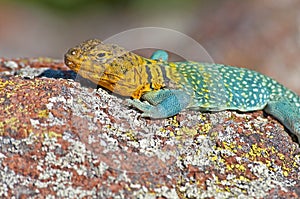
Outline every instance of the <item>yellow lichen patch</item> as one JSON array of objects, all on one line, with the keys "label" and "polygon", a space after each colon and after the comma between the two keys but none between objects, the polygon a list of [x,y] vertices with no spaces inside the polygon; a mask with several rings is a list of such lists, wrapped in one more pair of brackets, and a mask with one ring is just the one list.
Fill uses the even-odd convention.
[{"label": "yellow lichen patch", "polygon": [[246,170],[245,166],[241,164],[235,164],[235,168],[241,171],[241,172],[245,172]]},{"label": "yellow lichen patch", "polygon": [[2,91],[7,85],[11,85],[15,84],[11,81],[3,81],[1,78],[0,83],[0,91]]},{"label": "yellow lichen patch", "polygon": [[290,172],[292,169],[287,167],[285,163],[282,165],[283,174],[284,176],[288,176]]},{"label": "yellow lichen patch", "polygon": [[239,178],[239,180],[246,182],[244,181],[249,182],[251,181],[251,180],[241,175]]},{"label": "yellow lichen patch", "polygon": [[222,142],[224,149],[235,153],[237,152],[237,144],[234,142],[229,143],[225,142]]},{"label": "yellow lichen patch", "polygon": [[181,140],[186,138],[187,137],[194,137],[198,134],[207,134],[212,128],[211,124],[203,114],[199,115],[199,120],[201,121],[192,128],[190,127],[184,127],[180,128],[180,124],[176,118],[176,116],[173,117],[168,119],[169,123],[168,128],[172,127],[171,126],[175,129],[174,131],[170,131],[169,133],[170,137],[175,136],[177,140]]},{"label": "yellow lichen patch", "polygon": [[215,155],[210,158],[212,161],[215,161],[219,158],[217,157],[219,156]]},{"label": "yellow lichen patch", "polygon": [[206,123],[202,125],[201,124],[199,128],[201,132],[208,133],[211,129],[212,127],[210,123]]},{"label": "yellow lichen patch", "polygon": [[28,137],[34,138],[36,142],[40,142],[40,141],[45,139],[46,138],[59,138],[63,136],[61,135],[63,134],[52,131],[48,131],[46,130],[41,133],[36,133],[32,130],[31,129],[28,133]]},{"label": "yellow lichen patch", "polygon": [[[219,133],[215,131],[213,132],[211,132],[209,136],[210,140],[215,140],[216,138],[217,136],[218,138]],[[215,147],[214,146],[214,148],[215,148]]]},{"label": "yellow lichen patch", "polygon": [[55,138],[60,137],[61,137],[63,136],[59,133],[57,133],[53,131],[48,131],[50,132],[45,132],[44,134],[44,138],[47,134],[49,137],[50,138],[57,137]]},{"label": "yellow lichen patch", "polygon": [[197,117],[200,117],[198,118],[204,121],[207,120],[206,116],[202,114],[201,114]]},{"label": "yellow lichen patch", "polygon": [[175,136],[174,132],[170,132],[169,135],[170,137],[174,137]]},{"label": "yellow lichen patch", "polygon": [[168,118],[169,125],[176,127],[179,127],[180,125],[178,121],[176,116],[171,117],[169,120]]},{"label": "yellow lichen patch", "polygon": [[272,163],[270,160],[266,160],[266,166],[269,167],[273,164]]},{"label": "yellow lichen patch", "polygon": [[210,122],[211,121],[208,121],[206,117],[204,116],[206,115],[200,114],[199,117],[199,119],[203,121],[204,122],[202,122],[198,124],[198,128],[196,129],[199,129],[200,132],[203,133],[207,134],[212,128],[212,126]]},{"label": "yellow lichen patch", "polygon": [[129,131],[125,133],[126,137],[129,138],[130,141],[137,141],[137,138],[135,136],[132,131]]},{"label": "yellow lichen patch", "polygon": [[9,126],[11,126],[9,127],[13,130],[17,130],[16,124],[20,123],[19,122],[19,119],[15,117],[10,117],[12,118],[8,118],[4,120],[4,123]]},{"label": "yellow lichen patch", "polygon": [[234,165],[230,164],[226,165],[227,172],[228,171],[232,171],[234,169]]},{"label": "yellow lichen patch", "polygon": [[296,155],[295,155],[294,159],[292,160],[294,160],[292,165],[293,165],[294,168],[296,168],[300,167],[299,162],[300,164],[300,154]]},{"label": "yellow lichen patch", "polygon": [[283,171],[283,175],[286,177],[290,174],[286,171]]},{"label": "yellow lichen patch", "polygon": [[196,135],[197,134],[197,130],[195,129],[191,129],[187,127],[183,127],[181,130],[184,135],[187,135],[192,137]]},{"label": "yellow lichen patch", "polygon": [[257,158],[255,157],[269,157],[269,153],[267,149],[259,147],[258,146],[257,144],[253,144],[250,149],[250,150],[245,156],[250,159],[253,160]]},{"label": "yellow lichen patch", "polygon": [[281,153],[277,153],[277,157],[278,156],[280,160],[284,160],[285,158],[285,156]]},{"label": "yellow lichen patch", "polygon": [[0,136],[3,136],[4,134],[4,126],[3,122],[0,122]]},{"label": "yellow lichen patch", "polygon": [[39,110],[38,113],[38,117],[41,118],[47,118],[49,114],[49,110],[45,109],[46,110]]}]

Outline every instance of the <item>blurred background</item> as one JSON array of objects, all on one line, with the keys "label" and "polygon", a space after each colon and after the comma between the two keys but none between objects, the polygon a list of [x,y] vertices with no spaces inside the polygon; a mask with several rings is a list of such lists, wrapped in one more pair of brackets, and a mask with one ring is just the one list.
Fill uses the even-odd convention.
[{"label": "blurred background", "polygon": [[246,0],[242,1],[230,0],[215,1],[209,0],[113,0],[32,0],[0,0],[0,57],[10,58],[23,57],[34,57],[43,56],[62,59],[67,49],[84,40],[91,38],[98,38],[103,40],[117,33],[133,28],[150,26],[168,28],[173,29],[188,35],[200,43],[208,52],[215,62],[250,68],[271,76],[293,90],[300,94],[300,0]]}]

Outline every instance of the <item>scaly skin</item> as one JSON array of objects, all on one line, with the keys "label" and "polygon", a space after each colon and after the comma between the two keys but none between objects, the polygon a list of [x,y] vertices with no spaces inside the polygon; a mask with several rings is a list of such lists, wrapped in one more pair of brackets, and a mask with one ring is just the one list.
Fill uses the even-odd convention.
[{"label": "scaly skin", "polygon": [[[150,59],[144,58],[116,45],[103,43],[99,40],[89,40],[69,50],[65,55],[65,62],[67,66],[82,76],[103,87],[115,93],[134,98],[128,102],[143,112],[142,117],[160,118],[164,118],[172,116],[187,108],[195,110],[206,111],[236,110],[244,112],[264,109],[269,114],[276,118],[286,126],[289,130],[300,138],[300,100],[299,96],[272,79],[257,72],[243,68],[239,68],[220,64],[202,63],[189,61],[183,62],[167,62],[168,56],[167,52],[161,51],[155,52]],[[144,102],[140,101],[141,98]]]}]

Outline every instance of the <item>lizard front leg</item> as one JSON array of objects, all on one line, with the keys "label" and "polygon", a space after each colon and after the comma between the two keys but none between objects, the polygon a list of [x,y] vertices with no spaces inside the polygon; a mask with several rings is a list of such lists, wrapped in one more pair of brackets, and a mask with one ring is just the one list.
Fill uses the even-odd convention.
[{"label": "lizard front leg", "polygon": [[129,100],[127,100],[128,103],[133,106],[142,111],[142,117],[159,118],[166,118],[175,115],[181,111],[189,105],[191,98],[187,93],[181,90],[165,89],[160,89],[162,90],[152,91],[146,92],[142,97],[142,99],[146,101],[143,102],[137,99]]},{"label": "lizard front leg", "polygon": [[154,52],[153,53],[150,58],[155,60],[168,61],[168,53],[166,51],[162,50],[157,50]]},{"label": "lizard front leg", "polygon": [[280,121],[289,131],[297,136],[299,144],[300,142],[300,115],[299,108],[290,102],[287,98],[278,96],[275,96],[269,101],[264,109],[264,111]]}]

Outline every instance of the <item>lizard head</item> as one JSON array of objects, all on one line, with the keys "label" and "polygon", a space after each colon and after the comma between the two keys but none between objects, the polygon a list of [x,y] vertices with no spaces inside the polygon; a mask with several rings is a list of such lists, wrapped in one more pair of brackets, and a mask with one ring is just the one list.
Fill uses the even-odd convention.
[{"label": "lizard head", "polygon": [[130,78],[130,73],[134,72],[134,67],[138,66],[143,62],[143,58],[135,54],[130,52],[125,49],[113,44],[105,44],[97,39],[92,39],[84,42],[68,50],[68,51],[65,55],[65,64],[71,69],[80,75],[92,81],[93,82],[110,90],[113,91],[116,84],[122,82],[126,79]]},{"label": "lizard head", "polygon": [[114,74],[118,74],[123,71],[122,65],[125,57],[127,57],[129,52],[125,50],[125,49],[113,44],[105,44],[97,39],[92,39],[81,43],[73,48],[69,49],[65,56],[65,64],[71,69],[78,73],[83,71],[97,73],[99,75],[103,73],[109,69],[115,68]]}]

